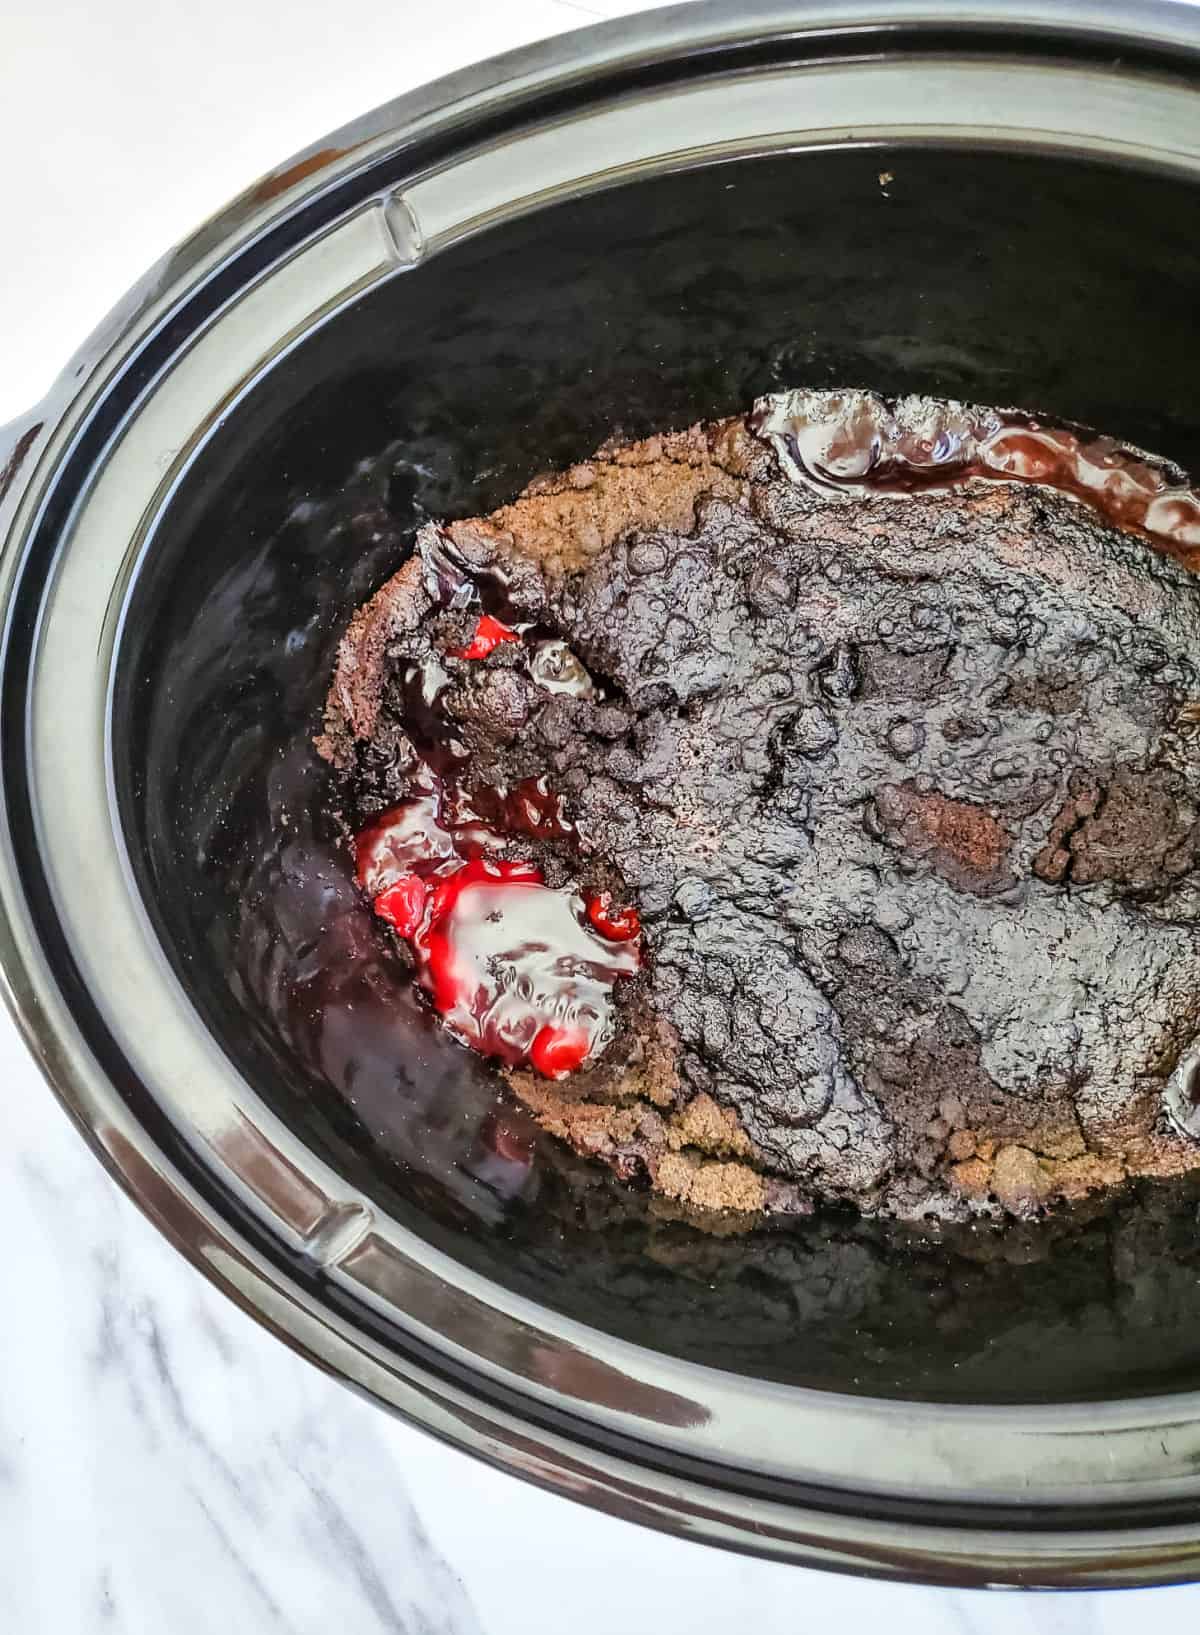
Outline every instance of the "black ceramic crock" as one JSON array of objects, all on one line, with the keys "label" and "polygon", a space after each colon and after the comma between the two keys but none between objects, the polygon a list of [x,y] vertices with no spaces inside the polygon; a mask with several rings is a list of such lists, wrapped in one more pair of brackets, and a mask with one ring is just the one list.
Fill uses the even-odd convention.
[{"label": "black ceramic crock", "polygon": [[695,5],[596,28],[486,64],[384,107],[273,173],[154,270],[79,354],[45,404],[0,437],[3,797],[0,941],[9,999],[50,1082],[106,1165],[187,1256],[289,1344],[438,1436],[585,1502],[704,1541],[866,1573],[969,1583],[1110,1584],[1185,1579],[1200,1563],[1200,1255],[1196,1187],[1145,1188],[1047,1226],[931,1238],[831,1213],[772,1232],[706,1238],[502,1121],[488,1076],[396,993],[339,855],[313,821],[322,773],[309,748],[333,645],[353,605],[401,561],[421,518],[484,509],[605,438],[730,412],[782,385],[849,384],[1023,405],[1098,426],[1200,471],[1196,312],[1200,283],[1200,15],[1182,7],[1038,3]]}]

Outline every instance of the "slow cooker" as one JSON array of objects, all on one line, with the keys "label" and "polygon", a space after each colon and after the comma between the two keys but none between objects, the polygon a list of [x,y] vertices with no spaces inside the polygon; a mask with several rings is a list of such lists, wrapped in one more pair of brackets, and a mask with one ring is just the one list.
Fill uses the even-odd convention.
[{"label": "slow cooker", "polygon": [[335,642],[355,604],[397,566],[422,518],[482,511],[606,438],[730,413],[780,386],[846,384],[1024,406],[1096,426],[1200,472],[1196,323],[1200,278],[1200,16],[1171,4],[760,2],[684,6],[590,29],[495,60],[382,107],[279,167],[152,270],[77,355],[45,402],[0,435],[3,791],[0,948],[9,1000],[50,1084],[106,1166],[191,1261],[281,1338],[380,1403],[478,1456],[593,1506],[717,1545],[863,1573],[968,1584],[1107,1585],[1187,1579],[1200,1563],[1200,1186],[1143,1187],[1049,1223],[935,1235],[824,1211],[779,1231],[707,1237],[618,1196],[585,1191],[553,1156],[518,1190],[477,1146],[486,1100],[463,1055],[402,1009],[378,1041],[379,1016],[320,985],[320,939],[354,922],[344,862],[322,852],[301,819],[320,791],[310,745]]}]

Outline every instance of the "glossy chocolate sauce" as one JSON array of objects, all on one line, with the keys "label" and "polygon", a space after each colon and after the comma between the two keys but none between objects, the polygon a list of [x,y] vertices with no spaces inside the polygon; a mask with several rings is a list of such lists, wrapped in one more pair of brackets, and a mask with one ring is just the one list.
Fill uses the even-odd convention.
[{"label": "glossy chocolate sauce", "polygon": [[852,495],[947,490],[974,478],[1036,484],[1072,495],[1116,527],[1140,534],[1189,564],[1200,549],[1200,496],[1177,467],[1084,428],[1045,420],[1022,412],[910,397],[889,402],[867,391],[833,392],[801,389],[760,399],[750,420],[755,431],[770,442],[789,476],[820,491]]}]

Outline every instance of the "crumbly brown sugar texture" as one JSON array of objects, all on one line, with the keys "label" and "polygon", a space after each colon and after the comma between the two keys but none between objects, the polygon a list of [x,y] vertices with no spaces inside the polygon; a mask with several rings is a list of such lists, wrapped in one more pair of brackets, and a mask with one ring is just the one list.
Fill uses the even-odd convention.
[{"label": "crumbly brown sugar texture", "polygon": [[[338,770],[347,810],[361,818],[406,795],[427,721],[411,720],[411,675],[437,664],[439,728],[463,747],[471,781],[496,787],[542,777],[561,797],[575,833],[546,847],[550,869],[638,905],[649,956],[612,1047],[595,1067],[559,1084],[514,1071],[511,1087],[545,1126],[580,1151],[697,1209],[747,1214],[833,1198],[911,1219],[1001,1208],[1020,1215],[1141,1175],[1169,1175],[1196,1166],[1200,1152],[1163,1114],[1163,1085],[1200,1030],[1200,711],[1200,590],[1186,568],[1051,490],[977,481],[927,496],[827,497],[793,482],[742,418],[607,448],[487,517],[422,529],[413,556],[355,617],[341,648],[320,749]],[[439,606],[437,579],[448,552],[537,637],[474,662],[454,658],[479,610]],[[547,687],[545,646],[578,682]]]}]

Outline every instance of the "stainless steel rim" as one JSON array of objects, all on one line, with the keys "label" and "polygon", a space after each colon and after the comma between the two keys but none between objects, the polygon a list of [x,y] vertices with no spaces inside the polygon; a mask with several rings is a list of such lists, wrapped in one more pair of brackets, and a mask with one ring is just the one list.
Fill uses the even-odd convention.
[{"label": "stainless steel rim", "polygon": [[[872,1573],[972,1582],[1113,1583],[1188,1577],[1200,1556],[1200,1397],[1004,1410],[889,1403],[740,1381],[612,1339],[518,1299],[433,1250],[348,1187],[273,1117],[208,1036],[160,954],[130,878],[111,805],[106,748],[110,674],[126,593],[165,506],[216,422],[293,343],[378,279],[397,277],[462,237],[561,197],[632,176],[758,152],[890,139],[1078,150],[1200,175],[1200,106],[1192,82],[1200,31],[1183,8],[1147,7],[1126,35],[1097,7],[828,7],[699,5],[583,32],[444,81],[373,114],[266,180],[150,275],[87,347],[28,433],[0,509],[9,540],[0,567],[8,650],[16,651],[15,592],[35,572],[41,592],[23,770],[61,947],[51,948],[30,900],[14,768],[6,769],[0,884],[2,953],[10,1002],[47,1076],[110,1169],[184,1252],[252,1313],[313,1359],[449,1441],[588,1502],[712,1542]],[[84,920],[62,869],[84,846],[95,867]],[[105,426],[134,369],[154,358],[133,413]],[[86,1027],[68,966],[96,1011]],[[1105,63],[1116,54],[1136,60],[1118,76]],[[316,1294],[319,1277],[339,1291],[337,1304]],[[185,340],[161,343],[167,315]],[[53,689],[78,702],[65,721]],[[70,490],[80,460],[88,482]],[[287,1270],[285,1252],[313,1275]]]}]

